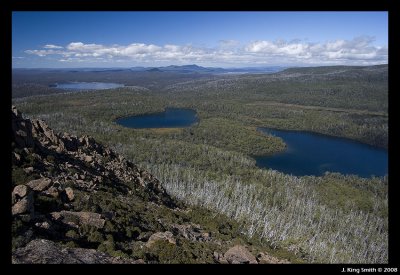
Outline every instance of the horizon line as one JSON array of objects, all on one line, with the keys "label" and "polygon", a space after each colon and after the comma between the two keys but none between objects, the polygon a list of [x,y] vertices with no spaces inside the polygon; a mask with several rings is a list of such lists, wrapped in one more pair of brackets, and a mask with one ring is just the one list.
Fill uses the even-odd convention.
[{"label": "horizon line", "polygon": [[388,65],[388,61],[387,63],[376,64],[370,65],[347,65],[343,64],[343,65],[338,64],[330,65],[320,65],[322,64],[314,65],[276,65],[254,66],[231,67],[215,66],[216,67],[210,66],[202,66],[195,64],[176,65],[174,64],[162,66],[134,66],[116,67],[112,66],[108,67],[13,67],[10,69],[119,69],[142,68],[163,68],[173,66],[179,67],[192,66],[197,66],[203,68],[229,69],[237,69],[252,68],[256,68],[281,67],[289,68],[298,67],[304,68],[311,67],[340,67],[338,66],[347,67],[368,67],[373,66]]}]

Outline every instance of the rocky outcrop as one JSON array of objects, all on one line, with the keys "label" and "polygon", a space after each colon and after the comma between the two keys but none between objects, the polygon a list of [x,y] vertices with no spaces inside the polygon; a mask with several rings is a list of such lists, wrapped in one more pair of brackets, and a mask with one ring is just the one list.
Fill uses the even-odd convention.
[{"label": "rocky outcrop", "polygon": [[22,114],[17,110],[15,106],[12,106],[12,126],[13,140],[16,144],[18,146],[22,148],[27,147],[32,147],[34,146],[34,142],[32,132],[32,124],[30,120],[27,120],[23,119]]},{"label": "rocky outcrop", "polygon": [[25,215],[29,219],[33,217],[34,213],[34,202],[33,193],[30,187],[23,185],[19,185],[14,188],[14,189],[12,193],[12,204],[13,202],[12,210],[12,214],[13,216],[20,215]]},{"label": "rocky outcrop", "polygon": [[69,201],[73,201],[75,196],[72,188],[70,187],[66,187],[68,188],[65,188],[64,192],[67,200]]},{"label": "rocky outcrop", "polygon": [[40,143],[52,149],[60,148],[63,149],[65,148],[64,143],[60,139],[56,133],[51,129],[48,126],[44,121],[40,120],[32,120],[32,132],[33,136],[38,138]]},{"label": "rocky outcrop", "polygon": [[257,257],[257,261],[261,264],[287,264],[291,263],[287,260],[285,259],[279,259],[270,255],[266,253],[260,252]]},{"label": "rocky outcrop", "polygon": [[258,264],[258,263],[254,255],[249,252],[244,246],[240,245],[236,245],[236,246],[230,248],[224,255],[220,255],[220,254],[215,252],[214,254],[214,258],[217,262],[221,263],[238,264]]},{"label": "rocky outcrop", "polygon": [[[96,192],[110,189],[118,195],[116,200],[130,201],[134,196],[134,200],[145,200],[157,205],[163,205],[170,209],[176,207],[174,200],[169,196],[156,178],[106,147],[98,143],[91,137],[86,135],[79,137],[65,133],[58,133],[52,130],[44,121],[35,119],[25,119],[17,109],[12,107],[12,133],[13,137],[12,150],[12,164],[18,175],[17,181],[12,194],[12,213],[15,224],[21,232],[22,242],[15,236],[18,246],[26,245],[31,240],[28,245],[15,251],[13,259],[14,263],[55,263],[59,262],[66,263],[104,263],[125,262],[109,258],[94,250],[82,249],[73,249],[65,250],[49,240],[32,241],[36,233],[51,240],[76,241],[75,245],[81,241],[101,244],[108,230],[116,230],[113,223],[109,223],[109,228],[105,229],[106,221],[113,219],[114,224],[121,221],[115,221],[115,213],[109,215],[99,207],[89,208],[93,202],[91,197],[96,198]],[[161,232],[149,231],[148,246],[159,240],[166,240],[175,245],[176,241],[171,232]],[[114,247],[111,240],[108,249]],[[38,205],[34,212],[34,201]],[[93,213],[83,210],[94,209]]]},{"label": "rocky outcrop", "polygon": [[150,237],[146,244],[146,247],[150,247],[156,242],[160,240],[164,240],[169,242],[170,243],[175,245],[176,243],[176,241],[171,232],[167,231],[165,232],[158,232],[150,236]]},{"label": "rocky outcrop", "polygon": [[50,187],[52,180],[48,178],[39,178],[41,179],[33,180],[27,183],[27,185],[35,191],[39,191],[40,192],[45,190],[49,187]]},{"label": "rocky outcrop", "polygon": [[201,227],[200,225],[191,223],[192,224],[183,224],[181,225],[177,224],[173,224],[172,227],[172,232],[176,235],[182,236],[182,237],[191,241],[194,241],[207,242],[212,240],[210,232],[204,232]]},{"label": "rocky outcrop", "polygon": [[33,211],[33,201],[28,197],[24,197],[26,198],[23,198],[17,202],[12,206],[12,215],[15,215],[27,213],[32,213]]},{"label": "rocky outcrop", "polygon": [[80,212],[64,211],[64,210],[60,212],[52,212],[51,215],[54,220],[55,220],[76,228],[82,225],[86,225],[93,226],[97,228],[103,228],[105,223],[105,219],[103,219],[101,214],[89,212]]},{"label": "rocky outcrop", "polygon": [[[23,157],[29,157],[34,159],[38,164],[34,167],[27,167],[27,174],[32,173],[35,169],[39,169],[41,179],[31,181],[27,184],[35,191],[41,192],[51,187],[53,182],[57,182],[62,186],[68,182],[72,182],[82,188],[91,191],[96,190],[99,184],[102,184],[106,178],[112,182],[116,182],[132,184],[136,185],[135,188],[143,189],[147,194],[151,201],[168,205],[175,208],[174,202],[169,196],[164,189],[158,179],[145,171],[140,169],[135,165],[123,157],[116,154],[110,149],[96,142],[92,137],[85,135],[81,137],[77,137],[66,133],[60,134],[53,131],[44,121],[35,119],[24,119],[21,113],[14,107],[12,107],[12,124],[14,148],[23,149],[22,157],[20,152],[13,152],[13,163],[18,164]],[[49,174],[49,170],[57,171],[57,173]],[[77,171],[72,176],[71,172],[72,170]]]},{"label": "rocky outcrop", "polygon": [[224,257],[224,255],[215,251],[214,250],[213,257],[213,258],[216,263],[223,264],[229,264],[229,263]]},{"label": "rocky outcrop", "polygon": [[28,186],[24,185],[17,185],[12,192],[12,203],[14,204],[16,201],[25,197],[30,193],[30,188]]},{"label": "rocky outcrop", "polygon": [[28,243],[25,247],[17,249],[12,255],[12,263],[15,264],[129,264],[144,263],[143,260],[126,259],[119,257],[113,257],[107,254],[94,249],[74,248],[66,248],[49,240],[41,239],[36,239]]},{"label": "rocky outcrop", "polygon": [[54,198],[58,198],[60,194],[60,192],[56,187],[52,186],[49,188],[45,191],[44,190],[44,194],[48,195],[49,196]]}]

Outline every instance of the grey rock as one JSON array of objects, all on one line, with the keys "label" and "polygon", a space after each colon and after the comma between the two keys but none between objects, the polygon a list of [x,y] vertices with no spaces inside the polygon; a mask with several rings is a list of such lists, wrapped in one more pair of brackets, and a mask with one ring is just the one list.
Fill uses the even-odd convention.
[{"label": "grey rock", "polygon": [[257,257],[257,261],[261,264],[287,264],[291,263],[287,260],[285,259],[279,259],[266,253],[260,252]]},{"label": "grey rock", "polygon": [[119,257],[113,257],[105,253],[94,250],[96,249],[72,248],[65,248],[49,240],[41,239],[36,239],[28,243],[25,247],[16,249],[12,255],[12,263],[15,264],[129,264],[144,263],[142,259],[136,260],[130,259],[126,259]]},{"label": "grey rock", "polygon": [[84,160],[89,163],[93,162],[93,158],[94,157],[90,156],[86,155],[88,156],[84,156]]},{"label": "grey rock", "polygon": [[68,187],[65,189],[65,193],[69,201],[72,201],[74,198],[74,193],[72,188]]},{"label": "grey rock", "polygon": [[25,173],[29,174],[33,172],[34,170],[34,168],[32,167],[28,167],[23,169]]},{"label": "grey rock", "polygon": [[52,186],[46,190],[45,193],[46,194],[55,198],[58,198],[59,196],[59,191],[56,187]]},{"label": "grey rock", "polygon": [[240,245],[236,245],[228,250],[224,255],[224,257],[229,263],[236,264],[256,264],[258,263],[256,259],[244,246]]},{"label": "grey rock", "polygon": [[33,136],[37,136],[41,143],[45,143],[49,144],[49,143],[57,145],[59,147],[64,149],[64,145],[63,143],[49,126],[43,121],[34,119],[32,122],[33,127],[32,130]]},{"label": "grey rock", "polygon": [[17,118],[22,119],[22,115],[20,111],[18,110],[17,110],[16,106],[12,105],[12,114]]},{"label": "grey rock", "polygon": [[33,193],[30,187],[23,185],[19,185],[14,188],[14,189],[12,193],[12,204],[13,202],[12,210],[12,214],[13,216],[17,215],[26,214],[28,220],[33,217],[34,211],[34,202]]},{"label": "grey rock", "polygon": [[33,199],[29,199],[28,195],[27,197],[22,198],[21,200],[15,203],[12,207],[12,216],[26,213],[32,213],[33,211]]},{"label": "grey rock", "polygon": [[40,192],[45,190],[51,185],[52,181],[51,179],[47,178],[41,178],[39,179],[30,181],[30,182],[26,184],[34,190],[34,191],[38,191]]},{"label": "grey rock", "polygon": [[225,264],[229,264],[229,263],[223,256],[223,255],[215,251],[213,253],[213,258],[216,263]]},{"label": "grey rock", "polygon": [[13,204],[18,200],[28,195],[30,188],[28,186],[24,185],[17,185],[12,192],[12,202]]},{"label": "grey rock", "polygon": [[46,221],[42,222],[39,222],[35,223],[35,226],[43,229],[47,229],[47,230],[52,226]]},{"label": "grey rock", "polygon": [[12,126],[13,140],[15,143],[17,147],[22,148],[29,147],[33,147],[34,143],[32,133],[32,124],[30,120],[25,120],[22,116],[20,112],[14,107],[12,109]]},{"label": "grey rock", "polygon": [[102,218],[101,214],[90,212],[78,212],[66,211],[62,211],[60,212],[52,212],[51,215],[54,219],[70,226],[75,225],[79,226],[80,225],[90,225],[99,228],[103,228],[105,223],[105,219],[102,219]]},{"label": "grey rock", "polygon": [[21,160],[21,156],[17,153],[13,152],[13,159],[17,162],[19,162]]},{"label": "grey rock", "polygon": [[146,244],[146,247],[151,247],[156,241],[161,240],[165,240],[172,244],[176,245],[176,241],[175,239],[170,231],[167,231],[163,232],[159,232],[152,234]]}]

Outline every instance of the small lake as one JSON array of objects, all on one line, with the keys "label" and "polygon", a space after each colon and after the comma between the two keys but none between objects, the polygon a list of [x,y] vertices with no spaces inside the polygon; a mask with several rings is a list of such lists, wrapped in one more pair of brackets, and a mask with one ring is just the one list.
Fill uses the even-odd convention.
[{"label": "small lake", "polygon": [[287,145],[287,149],[283,152],[270,156],[263,156],[255,157],[257,166],[264,168],[269,168],[280,171],[287,174],[292,174],[297,176],[310,175],[314,175],[319,176],[328,171],[333,172],[339,172],[342,174],[354,174],[361,177],[382,176],[387,175],[388,171],[388,154],[387,150],[378,148],[347,139],[331,137],[307,132],[297,131],[278,130],[265,128],[258,128],[260,132],[270,134],[282,138]]},{"label": "small lake", "polygon": [[71,82],[69,83],[62,83],[58,84],[50,85],[50,87],[54,87],[66,90],[98,90],[111,89],[115,88],[124,87],[124,86],[125,85],[116,83],[96,82]]},{"label": "small lake", "polygon": [[125,127],[134,128],[177,128],[188,127],[198,122],[199,120],[195,111],[191,109],[173,108],[166,108],[164,112],[133,116],[121,118],[116,120],[117,123]]}]

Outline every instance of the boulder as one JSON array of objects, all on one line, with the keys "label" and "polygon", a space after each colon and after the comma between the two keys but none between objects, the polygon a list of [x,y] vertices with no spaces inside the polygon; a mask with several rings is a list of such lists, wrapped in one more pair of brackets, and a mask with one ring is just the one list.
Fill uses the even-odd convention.
[{"label": "boulder", "polygon": [[68,187],[65,189],[65,193],[68,200],[71,201],[74,199],[74,193],[72,188]]},{"label": "boulder", "polygon": [[34,168],[32,167],[26,167],[28,168],[23,168],[24,172],[28,174],[32,173],[34,170]]},{"label": "boulder", "polygon": [[93,226],[97,228],[103,228],[105,223],[105,219],[102,219],[102,218],[101,214],[90,212],[80,212],[64,211],[64,210],[60,212],[52,212],[51,215],[54,219],[70,226],[74,224],[79,226],[80,225],[88,225]]},{"label": "boulder", "polygon": [[33,135],[39,138],[42,144],[48,144],[49,142],[58,146],[64,148],[64,144],[63,143],[54,132],[44,121],[35,119],[33,121],[32,119],[33,131]]},{"label": "boulder", "polygon": [[45,193],[46,194],[51,196],[55,198],[58,198],[59,196],[59,191],[56,187],[52,186],[46,190]]},{"label": "boulder", "polygon": [[12,202],[13,204],[18,200],[28,195],[30,188],[28,186],[24,185],[17,185],[12,192]]},{"label": "boulder", "polygon": [[13,202],[12,211],[12,215],[15,216],[15,215],[28,214],[28,218],[32,217],[34,213],[34,202],[33,193],[31,189],[27,186],[23,185],[17,185],[12,192],[12,204]]},{"label": "boulder", "polygon": [[12,158],[13,156],[13,161],[18,162],[21,160],[21,156],[17,153],[13,152]]},{"label": "boulder", "polygon": [[43,221],[45,222],[39,222],[35,223],[35,225],[36,227],[48,230],[51,226],[47,221]]},{"label": "boulder", "polygon": [[80,145],[83,146],[87,147],[88,148],[93,148],[98,146],[95,145],[97,145],[95,141],[92,137],[85,135],[83,135],[83,136],[79,138],[79,141],[78,139]]},{"label": "boulder", "polygon": [[229,263],[234,264],[256,264],[258,263],[256,259],[244,246],[240,245],[236,245],[228,250],[224,255],[224,257]]},{"label": "boulder", "polygon": [[107,254],[94,249],[76,248],[66,248],[49,240],[41,239],[35,239],[28,243],[25,247],[16,249],[12,254],[12,263],[15,264],[133,264],[137,263],[140,264],[145,262],[139,258],[139,260],[127,259],[119,257],[113,257]]},{"label": "boulder", "polygon": [[20,111],[15,107],[17,106],[12,105],[12,112],[13,116],[14,116],[19,119],[22,119],[22,115]]},{"label": "boulder", "polygon": [[34,145],[33,135],[32,130],[33,130],[31,121],[28,119],[24,119],[21,114],[13,105],[12,110],[12,127],[13,141],[17,147],[22,148],[29,147],[33,147]]},{"label": "boulder", "polygon": [[216,263],[225,264],[229,264],[227,260],[223,257],[223,255],[215,251],[213,253],[213,259],[214,259]]},{"label": "boulder", "polygon": [[84,156],[85,163],[86,162],[90,163],[93,162],[93,157],[88,155]]},{"label": "boulder", "polygon": [[28,213],[32,213],[33,211],[33,199],[29,199],[28,197],[24,197],[13,205],[12,208],[12,214],[13,216],[16,215]]},{"label": "boulder", "polygon": [[140,236],[137,236],[136,240],[143,242],[147,242],[151,236],[152,234],[152,233],[148,231],[146,232],[142,232],[138,235]]},{"label": "boulder", "polygon": [[173,236],[173,234],[169,231],[165,231],[167,232],[158,232],[151,235],[146,244],[146,247],[151,247],[156,241],[161,240],[165,240],[172,244],[176,245],[176,241]]},{"label": "boulder", "polygon": [[51,179],[47,178],[41,178],[39,179],[30,181],[30,182],[26,184],[34,190],[34,191],[38,191],[40,192],[45,190],[50,186],[52,182]]},{"label": "boulder", "polygon": [[266,253],[260,252],[257,257],[257,261],[261,264],[285,264],[290,263],[288,260],[284,259],[279,259],[270,255]]}]

